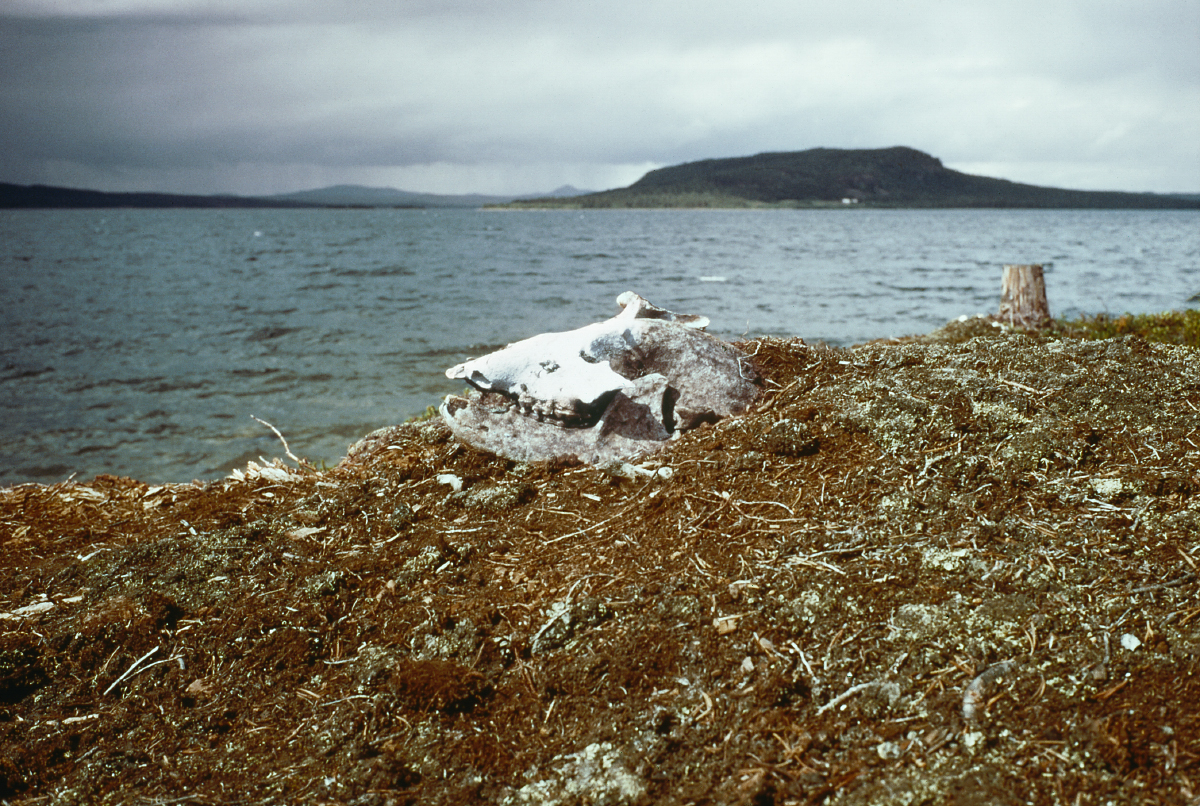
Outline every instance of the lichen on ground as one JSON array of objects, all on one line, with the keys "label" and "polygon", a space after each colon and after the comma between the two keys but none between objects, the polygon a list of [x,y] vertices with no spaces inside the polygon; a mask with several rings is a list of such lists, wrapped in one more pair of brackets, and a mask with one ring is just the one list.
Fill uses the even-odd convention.
[{"label": "lichen on ground", "polygon": [[438,420],[410,423],[371,434],[332,470],[252,468],[238,480],[153,486],[121,477],[0,489],[0,798],[12,804],[137,802],[905,804],[1196,804],[1200,784],[1200,352],[1129,337],[1089,342],[1019,334],[971,319],[920,338],[840,350],[769,337],[745,343],[767,385],[749,413],[685,434],[640,464],[665,474],[508,462],[455,443]]}]

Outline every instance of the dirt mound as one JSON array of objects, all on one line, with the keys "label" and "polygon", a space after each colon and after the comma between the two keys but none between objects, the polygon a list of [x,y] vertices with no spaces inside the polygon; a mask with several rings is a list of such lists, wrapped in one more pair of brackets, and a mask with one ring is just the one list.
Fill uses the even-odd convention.
[{"label": "dirt mound", "polygon": [[742,344],[768,382],[751,413],[691,432],[638,466],[574,467],[514,464],[457,444],[437,420],[373,433],[329,472],[253,466],[239,480],[154,486],[122,478],[0,489],[0,798],[10,803],[573,803],[932,804],[1195,803],[1200,790],[1200,352],[1127,338],[1099,342],[1034,340],[973,319],[914,342],[831,350],[770,338]]}]

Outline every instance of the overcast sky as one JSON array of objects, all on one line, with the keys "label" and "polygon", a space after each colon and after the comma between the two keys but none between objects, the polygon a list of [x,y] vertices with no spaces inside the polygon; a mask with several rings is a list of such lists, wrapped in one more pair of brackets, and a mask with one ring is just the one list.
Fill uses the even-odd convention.
[{"label": "overcast sky", "polygon": [[652,168],[693,160],[818,147],[868,148],[906,145],[928,152],[956,170],[1057,187],[1200,193],[1200,0],[785,0],[721,2],[698,0],[5,0],[0,3],[0,181],[125,190],[259,194],[351,183],[442,193],[548,191],[564,183],[596,190],[627,185]]}]

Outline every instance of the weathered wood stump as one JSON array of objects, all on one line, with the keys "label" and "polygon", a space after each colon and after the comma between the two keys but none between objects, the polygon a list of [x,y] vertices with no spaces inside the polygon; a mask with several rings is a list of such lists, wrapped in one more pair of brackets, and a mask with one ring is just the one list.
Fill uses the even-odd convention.
[{"label": "weathered wood stump", "polygon": [[1046,294],[1042,265],[1038,264],[1023,265],[1005,265],[1003,269],[1001,302],[997,319],[1010,325],[1030,329],[1036,329],[1047,325],[1051,319]]}]

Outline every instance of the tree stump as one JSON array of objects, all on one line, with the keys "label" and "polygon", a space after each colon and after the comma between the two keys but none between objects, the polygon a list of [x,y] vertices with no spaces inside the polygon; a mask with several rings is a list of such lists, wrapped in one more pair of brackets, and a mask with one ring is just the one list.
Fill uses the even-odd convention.
[{"label": "tree stump", "polygon": [[1031,265],[1007,265],[1003,266],[1002,297],[997,318],[1010,325],[1028,329],[1035,329],[1048,325],[1051,319],[1046,294],[1042,264]]}]

